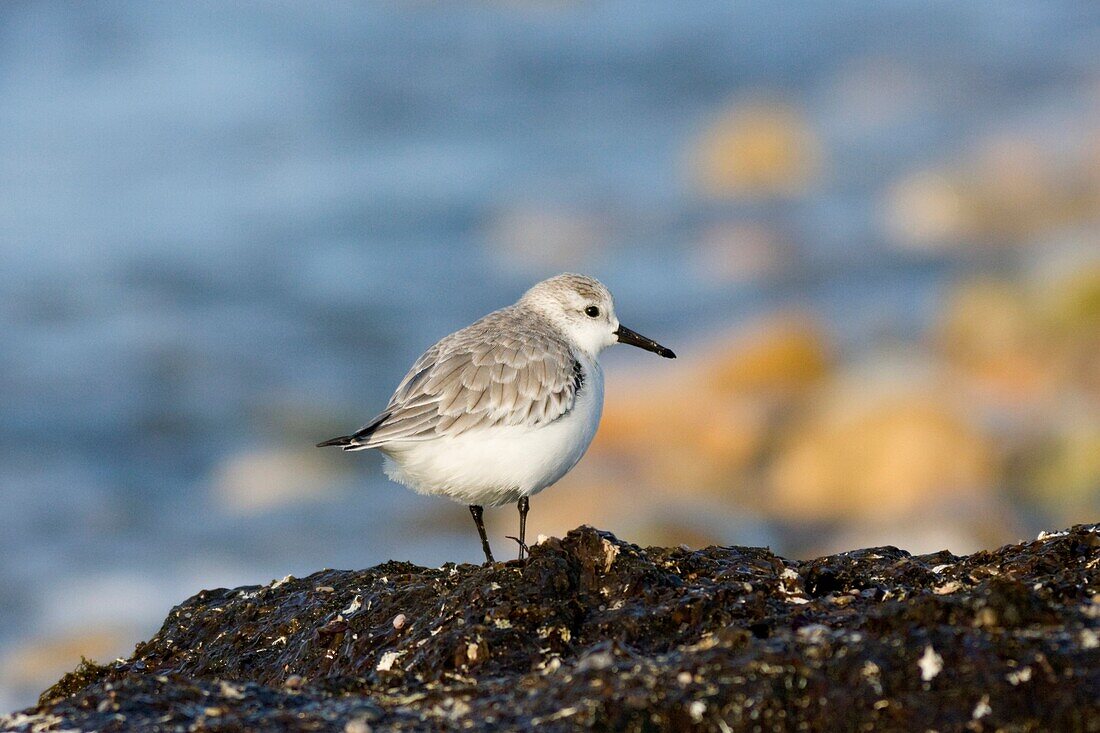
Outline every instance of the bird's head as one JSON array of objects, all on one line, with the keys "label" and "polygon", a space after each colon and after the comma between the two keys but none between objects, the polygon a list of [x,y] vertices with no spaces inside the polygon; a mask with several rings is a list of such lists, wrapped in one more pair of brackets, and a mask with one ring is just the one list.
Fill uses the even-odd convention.
[{"label": "bird's head", "polygon": [[616,343],[624,343],[648,350],[667,358],[675,358],[675,354],[669,349],[648,338],[641,335],[622,325],[616,316],[613,297],[606,287],[596,279],[582,275],[566,273],[537,283],[522,296],[520,303],[539,312],[556,326],[579,348],[594,357],[606,347]]}]

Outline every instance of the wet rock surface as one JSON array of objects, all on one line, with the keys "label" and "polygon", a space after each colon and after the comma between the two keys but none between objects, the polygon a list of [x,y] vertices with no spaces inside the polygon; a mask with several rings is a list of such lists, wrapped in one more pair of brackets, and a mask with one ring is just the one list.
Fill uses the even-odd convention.
[{"label": "wet rock surface", "polygon": [[172,610],[159,632],[127,660],[104,666],[86,663],[44,693],[38,707],[0,718],[0,730],[198,730],[375,731],[487,729],[598,730],[1100,730],[1100,525],[1087,525],[962,558],[944,552],[918,557],[888,546],[804,561],[787,560],[759,548],[644,549],[587,526],[534,547],[529,562],[429,569],[395,561],[362,571],[328,570],[263,586],[203,591]]}]

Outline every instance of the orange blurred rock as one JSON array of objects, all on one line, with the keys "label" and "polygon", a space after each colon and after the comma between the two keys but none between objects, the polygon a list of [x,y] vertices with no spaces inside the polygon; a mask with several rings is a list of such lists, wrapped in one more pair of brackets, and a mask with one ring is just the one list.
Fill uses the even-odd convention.
[{"label": "orange blurred rock", "polygon": [[1053,402],[1074,391],[1100,396],[1100,266],[1081,265],[1066,274],[1035,283],[984,280],[962,283],[948,299],[936,331],[939,348],[964,379],[972,380],[981,393],[1004,404],[1032,404],[1042,401]]},{"label": "orange blurred rock", "polygon": [[1046,290],[1044,301],[1060,345],[1061,365],[1058,373],[1067,382],[1078,387],[1094,401],[1094,409],[1100,410],[1100,254],[1095,262],[1087,263],[1055,282]]},{"label": "orange blurred rock", "polygon": [[[609,390],[600,429],[590,454],[628,467],[635,478],[643,477],[647,483],[664,486],[666,492],[704,493],[723,485],[731,475],[745,466],[760,449],[765,435],[767,414],[746,401],[709,393],[697,387],[677,390],[667,385],[644,385],[640,380]],[[647,395],[643,401],[637,398],[638,394]]]},{"label": "orange blurred rock", "polygon": [[853,517],[899,517],[917,515],[929,501],[983,496],[992,492],[997,478],[997,461],[992,442],[958,413],[949,394],[929,390],[912,392],[888,390],[876,395],[869,384],[853,384],[835,391],[826,402],[806,414],[805,420],[782,445],[770,470],[771,485],[770,508],[774,514],[798,520],[840,520]]},{"label": "orange blurred rock", "polygon": [[893,241],[906,248],[935,250],[945,248],[1003,246],[1023,247],[1047,244],[1051,237],[1070,227],[1093,227],[1097,222],[1097,205],[1100,201],[1100,178],[1093,164],[1093,138],[1066,121],[1062,134],[1004,133],[979,141],[974,150],[962,156],[960,161],[907,174],[887,190],[883,208],[884,224]]},{"label": "orange blurred rock", "polygon": [[885,225],[892,239],[906,247],[917,249],[939,249],[963,236],[970,226],[967,220],[966,202],[958,182],[942,172],[934,171],[917,171],[894,183],[887,192],[884,215]]},{"label": "orange blurred rock", "polygon": [[0,657],[0,689],[17,692],[29,700],[79,663],[82,657],[106,663],[130,652],[141,631],[128,627],[94,627],[54,633],[49,637],[29,639],[12,648]]},{"label": "orange blurred rock", "polygon": [[1018,286],[1002,281],[980,280],[960,285],[948,299],[938,331],[938,339],[942,350],[952,364],[960,368],[964,375],[977,380],[986,394],[1002,402],[1015,402],[1034,399],[1037,394],[1048,389],[1050,376],[1048,335],[1039,322],[1037,314]]},{"label": "orange blurred rock", "polygon": [[1064,427],[1043,447],[1041,460],[1034,462],[1034,473],[1024,490],[1029,498],[1038,503],[1052,515],[1076,522],[1100,509],[1100,421],[1092,411],[1086,411]]},{"label": "orange blurred rock", "polygon": [[811,319],[797,315],[782,315],[766,319],[751,327],[738,337],[716,347],[712,353],[707,355],[702,376],[705,386],[715,393],[724,394],[761,393],[768,395],[797,393],[819,382],[828,372],[830,354],[824,333]]},{"label": "orange blurred rock", "polygon": [[816,179],[821,165],[821,144],[803,112],[790,105],[776,102],[757,101],[737,105],[720,115],[694,144],[691,153],[692,173],[697,187],[705,195],[720,198],[788,196],[801,193]]},{"label": "orange blurred rock", "polygon": [[1098,240],[1096,253],[1092,261],[1079,262],[1069,271],[1047,283],[1041,295],[1045,307],[1058,327],[1074,332],[1081,332],[1095,335],[1100,327],[1100,240]]}]

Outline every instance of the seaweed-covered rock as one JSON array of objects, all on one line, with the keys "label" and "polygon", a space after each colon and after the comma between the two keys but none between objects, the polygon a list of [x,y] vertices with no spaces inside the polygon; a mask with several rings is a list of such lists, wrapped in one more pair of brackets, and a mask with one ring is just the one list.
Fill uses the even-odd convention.
[{"label": "seaweed-covered rock", "polygon": [[430,569],[393,561],[361,572],[329,570],[259,586],[201,592],[172,610],[159,632],[127,660],[104,666],[85,663],[43,694],[38,707],[0,719],[3,730],[197,730],[379,731],[475,729],[606,730],[1075,730],[1100,731],[1100,525],[1088,525],[962,558],[945,552],[917,557],[892,547],[866,549],[804,562],[785,560],[761,548],[643,549],[586,526],[532,548],[530,561]]}]

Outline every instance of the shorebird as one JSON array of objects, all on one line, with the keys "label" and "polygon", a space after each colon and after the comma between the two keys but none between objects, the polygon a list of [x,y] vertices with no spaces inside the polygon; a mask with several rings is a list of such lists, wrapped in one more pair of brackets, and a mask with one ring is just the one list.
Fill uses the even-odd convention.
[{"label": "shorebird", "polygon": [[393,480],[423,494],[444,496],[469,506],[488,563],[494,560],[483,522],[483,507],[517,503],[519,518],[519,559],[524,558],[526,525],[531,496],[554,484],[576,465],[594,438],[602,411],[604,379],[598,355],[615,342],[633,345],[667,358],[676,358],[671,350],[619,323],[609,289],[592,277],[566,273],[535,284],[515,303],[487,315],[474,323],[441,339],[416,361],[396,389],[384,410],[356,432],[319,443],[318,447],[337,446],[348,452],[377,448],[384,456],[384,472]]}]

